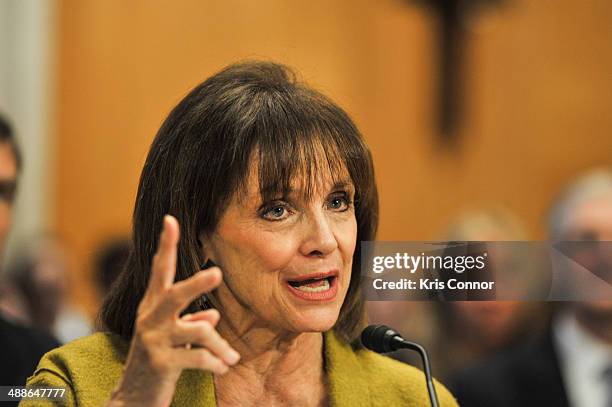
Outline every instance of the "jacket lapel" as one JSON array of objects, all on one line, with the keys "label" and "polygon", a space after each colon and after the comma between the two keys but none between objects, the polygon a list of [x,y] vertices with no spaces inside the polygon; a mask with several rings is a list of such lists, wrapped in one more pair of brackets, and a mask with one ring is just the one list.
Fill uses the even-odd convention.
[{"label": "jacket lapel", "polygon": [[216,407],[215,391],[213,379],[213,376],[210,372],[198,370],[184,370],[177,383],[175,394],[173,399],[172,406],[189,406]]},{"label": "jacket lapel", "polygon": [[349,345],[338,339],[333,331],[329,331],[324,334],[324,352],[325,368],[327,373],[330,399],[330,405],[334,407],[351,407],[359,405],[371,405],[367,375],[354,352]]}]

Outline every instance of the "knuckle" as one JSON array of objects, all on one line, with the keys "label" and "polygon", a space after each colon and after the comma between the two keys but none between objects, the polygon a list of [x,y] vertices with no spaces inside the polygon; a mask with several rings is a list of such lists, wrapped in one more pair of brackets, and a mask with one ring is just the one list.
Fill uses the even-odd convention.
[{"label": "knuckle", "polygon": [[177,307],[181,306],[183,302],[179,292],[174,288],[169,288],[164,294],[164,298],[167,303],[173,307]]},{"label": "knuckle", "polygon": [[208,336],[212,334],[213,328],[211,324],[207,321],[201,321],[199,324],[199,330],[203,335]]},{"label": "knuckle", "polygon": [[211,332],[210,328],[208,326],[204,325],[200,325],[197,327],[196,334],[197,340],[202,344],[207,344],[210,342]]},{"label": "knuckle", "polygon": [[207,350],[205,349],[200,349],[196,354],[195,356],[195,360],[198,366],[205,368],[210,367],[212,367],[212,357],[211,353]]}]

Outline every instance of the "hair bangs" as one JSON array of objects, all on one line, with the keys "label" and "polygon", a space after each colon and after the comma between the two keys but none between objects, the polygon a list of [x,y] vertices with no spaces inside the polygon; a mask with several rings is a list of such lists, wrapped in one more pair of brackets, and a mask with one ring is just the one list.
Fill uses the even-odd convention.
[{"label": "hair bangs", "polygon": [[323,137],[320,133],[315,132],[297,136],[288,134],[288,148],[283,149],[273,143],[261,143],[258,147],[258,177],[261,200],[266,201],[287,195],[296,190],[306,197],[312,198],[318,190],[325,187],[327,183],[335,184],[346,180],[349,176],[348,169],[337,144],[328,138]]}]

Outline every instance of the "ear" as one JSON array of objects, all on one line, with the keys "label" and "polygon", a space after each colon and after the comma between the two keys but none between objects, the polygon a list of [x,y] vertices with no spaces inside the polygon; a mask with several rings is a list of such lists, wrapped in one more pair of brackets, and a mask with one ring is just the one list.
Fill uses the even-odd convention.
[{"label": "ear", "polygon": [[199,248],[200,248],[201,260],[200,264],[202,269],[208,268],[213,266],[216,264],[211,264],[210,255],[211,257],[210,249],[211,249],[208,243],[209,240],[204,232],[200,232],[197,239]]},{"label": "ear", "polygon": [[211,267],[217,266],[216,262],[215,264],[211,259],[208,259],[203,265],[201,268],[203,269],[207,269]]}]

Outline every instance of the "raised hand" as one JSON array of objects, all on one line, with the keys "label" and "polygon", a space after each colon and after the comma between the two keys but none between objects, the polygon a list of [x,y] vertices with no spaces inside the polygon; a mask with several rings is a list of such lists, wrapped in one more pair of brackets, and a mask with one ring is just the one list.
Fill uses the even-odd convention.
[{"label": "raised hand", "polygon": [[148,288],[138,308],[135,330],[130,347],[123,376],[109,402],[109,406],[125,405],[136,406],[166,406],[170,405],[178,379],[183,369],[202,369],[218,374],[226,373],[230,366],[238,362],[240,356],[215,329],[220,317],[218,311],[213,309],[186,315],[181,318],[180,314],[194,299],[210,291],[220,284],[222,277],[221,271],[217,266],[201,271],[188,279],[174,283],[176,269],[177,247],[179,239],[179,225],[175,218],[169,215],[165,217],[157,252],[154,257]]}]

